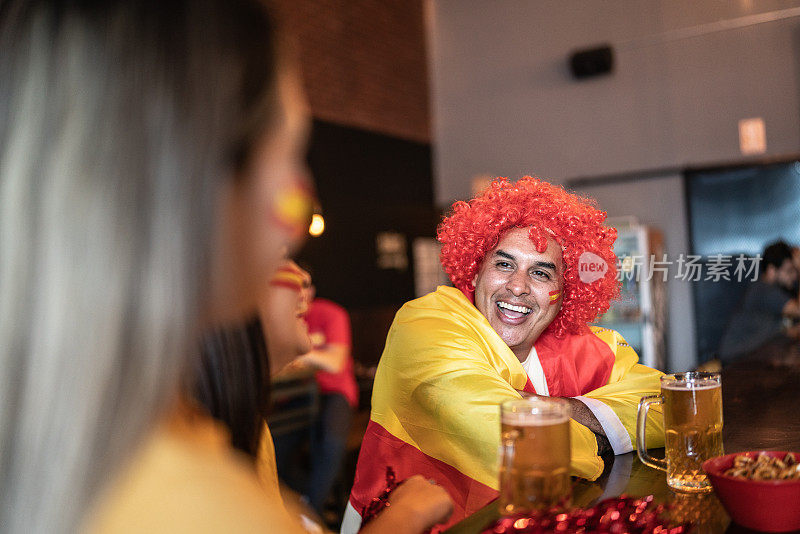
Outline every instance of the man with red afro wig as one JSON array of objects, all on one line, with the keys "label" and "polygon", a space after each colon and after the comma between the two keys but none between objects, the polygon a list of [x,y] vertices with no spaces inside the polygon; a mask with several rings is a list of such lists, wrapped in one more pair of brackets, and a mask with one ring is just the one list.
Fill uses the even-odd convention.
[{"label": "man with red afro wig", "polygon": [[[660,372],[638,364],[637,355],[617,332],[588,325],[606,310],[618,291],[614,245],[616,230],[603,224],[607,215],[592,202],[543,181],[527,176],[515,183],[499,178],[470,203],[458,201],[438,229],[442,263],[455,287],[444,287],[404,305],[394,319],[375,379],[371,417],[360,453],[356,476],[342,532],[353,532],[366,505],[383,490],[386,465],[393,467],[399,480],[418,473],[443,485],[456,503],[450,524],[481,508],[498,494],[499,403],[525,394],[562,397],[570,404],[571,474],[593,480],[603,472],[605,454],[622,454],[634,450],[637,403],[642,396],[658,393]],[[664,432],[661,417],[648,418],[647,438],[650,446],[663,446]]]}]

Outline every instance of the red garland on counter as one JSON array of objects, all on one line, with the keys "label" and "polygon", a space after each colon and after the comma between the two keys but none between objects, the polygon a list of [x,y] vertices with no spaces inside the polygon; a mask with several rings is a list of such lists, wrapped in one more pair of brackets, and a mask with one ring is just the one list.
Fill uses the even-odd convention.
[{"label": "red garland on counter", "polygon": [[399,484],[396,480],[396,476],[393,468],[387,465],[386,472],[386,487],[380,495],[372,499],[363,509],[361,514],[362,518],[361,528],[374,518],[382,511],[390,505],[388,499],[390,494]]},{"label": "red garland on counter", "polygon": [[539,512],[528,515],[523,513],[502,517],[484,530],[482,534],[581,534],[585,533],[632,534],[687,534],[692,526],[684,524],[671,526],[668,520],[660,517],[666,508],[662,505],[655,505],[651,495],[643,498],[635,498],[624,496],[604,500],[593,507],[585,509],[577,508],[564,512]]},{"label": "red garland on counter", "polygon": [[[653,495],[637,499],[623,495],[619,497],[607,499],[590,508],[576,508],[565,511],[545,511],[528,514],[522,513],[502,517],[487,527],[481,534],[587,534],[591,533],[608,534],[688,534],[691,530],[691,524],[670,525],[670,521],[662,516],[666,508],[662,504],[655,505]],[[386,487],[379,496],[375,497],[362,510],[362,528],[390,505],[388,498],[392,492],[402,482],[397,482],[395,473],[392,467],[386,466]]]}]

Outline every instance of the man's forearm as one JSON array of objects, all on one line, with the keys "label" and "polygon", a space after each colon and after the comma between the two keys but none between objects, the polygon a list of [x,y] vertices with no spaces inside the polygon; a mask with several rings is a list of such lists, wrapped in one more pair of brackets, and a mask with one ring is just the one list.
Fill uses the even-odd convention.
[{"label": "man's forearm", "polygon": [[613,450],[604,430],[598,419],[590,409],[583,403],[579,400],[571,398],[563,398],[570,406],[571,413],[570,417],[574,420],[590,429],[595,435],[598,447],[598,455],[605,456],[609,454],[613,454]]},{"label": "man's forearm", "polygon": [[571,398],[562,398],[569,403],[571,412],[570,417],[579,423],[587,427],[594,433],[598,435],[606,436],[605,431],[597,418],[591,410],[583,403],[579,400]]}]

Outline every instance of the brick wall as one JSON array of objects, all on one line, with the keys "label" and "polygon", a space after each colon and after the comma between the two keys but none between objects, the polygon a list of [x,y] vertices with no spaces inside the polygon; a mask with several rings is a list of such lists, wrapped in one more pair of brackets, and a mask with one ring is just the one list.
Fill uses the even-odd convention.
[{"label": "brick wall", "polygon": [[426,143],[430,143],[430,127],[425,37],[422,0],[273,0],[273,4],[285,27],[297,43],[308,98],[314,118]]}]

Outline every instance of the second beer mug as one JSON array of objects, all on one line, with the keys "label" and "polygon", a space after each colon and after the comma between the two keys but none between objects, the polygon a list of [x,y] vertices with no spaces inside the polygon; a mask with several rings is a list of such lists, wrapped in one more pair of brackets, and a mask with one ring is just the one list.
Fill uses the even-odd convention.
[{"label": "second beer mug", "polygon": [[500,492],[499,500],[501,515],[538,509],[569,506],[571,500],[569,418],[569,406],[565,401],[546,397],[533,397],[507,401],[501,404]]},{"label": "second beer mug", "polygon": [[[710,458],[724,454],[722,440],[723,417],[722,410],[721,379],[719,373],[690,372],[661,376],[661,395],[642,397],[637,417],[637,450],[639,457],[644,464],[667,472],[667,484],[676,491],[693,492],[710,492],[712,488],[701,466],[702,462]],[[647,414],[650,404],[663,403],[665,435],[665,460],[653,458],[648,455],[645,442]]]}]

